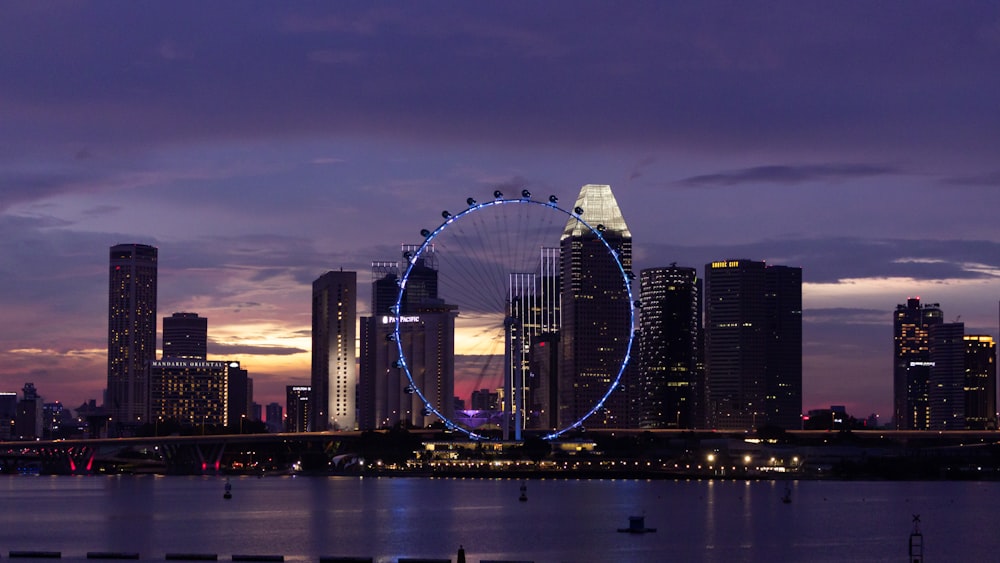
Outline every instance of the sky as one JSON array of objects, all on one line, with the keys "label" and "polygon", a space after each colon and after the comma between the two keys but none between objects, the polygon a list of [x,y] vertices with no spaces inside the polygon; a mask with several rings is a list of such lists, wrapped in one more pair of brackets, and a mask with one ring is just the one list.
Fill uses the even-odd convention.
[{"label": "sky", "polygon": [[441,223],[440,210],[461,207],[467,197],[487,198],[497,186],[573,200],[584,183],[611,184],[633,237],[634,270],[676,263],[700,269],[713,260],[745,258],[803,268],[804,410],[844,404],[854,416],[892,417],[892,310],[910,296],[941,305],[947,321],[964,321],[967,332],[997,335],[1000,271],[1000,3],[983,1],[788,2],[522,2],[20,1],[0,0],[0,390],[17,391],[31,381],[45,399],[74,407],[101,396],[106,385],[108,247],[131,241],[159,247],[158,317],[185,310],[209,318],[209,358],[240,360],[251,373],[257,403],[284,402],[284,385],[309,383],[311,282],[328,269],[357,270],[364,314],[372,260],[394,260],[401,244],[419,242],[419,229]]}]

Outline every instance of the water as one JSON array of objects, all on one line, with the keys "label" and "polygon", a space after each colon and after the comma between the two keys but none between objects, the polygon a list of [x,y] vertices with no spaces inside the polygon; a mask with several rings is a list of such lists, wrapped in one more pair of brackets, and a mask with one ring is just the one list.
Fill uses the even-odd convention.
[{"label": "water", "polygon": [[[313,477],[232,478],[233,499],[223,500],[223,477],[134,476],[40,477],[0,476],[0,550],[61,551],[64,559],[82,559],[91,551],[138,552],[145,561],[163,561],[167,553],[217,553],[222,561],[236,554],[282,554],[289,560],[316,560],[322,556],[363,556],[394,563],[399,557],[456,558],[457,546],[464,545],[469,563],[487,559],[529,560],[538,563],[574,562],[737,561],[905,561],[913,514],[920,514],[926,561],[1000,561],[1000,540],[993,528],[1000,497],[1000,482],[790,482],[792,503],[781,503],[785,482],[704,481],[544,480],[527,482],[528,502],[519,502],[519,480]],[[646,526],[658,528],[654,534],[619,534],[631,515],[644,515]]]}]

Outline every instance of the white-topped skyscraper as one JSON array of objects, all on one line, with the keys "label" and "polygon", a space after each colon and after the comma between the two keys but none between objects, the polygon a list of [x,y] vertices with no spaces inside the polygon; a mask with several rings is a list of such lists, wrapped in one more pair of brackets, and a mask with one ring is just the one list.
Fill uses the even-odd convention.
[{"label": "white-topped skyscraper", "polygon": [[[631,326],[629,295],[620,270],[604,245],[594,233],[574,218],[570,218],[561,237],[561,317],[558,392],[559,423],[561,427],[569,426],[581,418],[601,400],[618,374],[622,361],[625,357]],[[603,237],[617,254],[626,272],[631,276],[632,260],[632,238],[610,186],[589,184],[582,187],[574,207],[583,211],[581,216],[591,227],[603,230]],[[604,404],[604,409],[593,416],[588,425],[615,428],[627,427],[629,417],[628,382],[624,376],[622,383]]]},{"label": "white-topped skyscraper", "polygon": [[120,244],[110,248],[108,335],[108,378],[105,408],[110,419],[108,427],[111,435],[131,434],[134,428],[148,422],[150,413],[149,396],[149,368],[155,357],[156,346],[157,264],[158,253],[155,247],[142,244]]}]

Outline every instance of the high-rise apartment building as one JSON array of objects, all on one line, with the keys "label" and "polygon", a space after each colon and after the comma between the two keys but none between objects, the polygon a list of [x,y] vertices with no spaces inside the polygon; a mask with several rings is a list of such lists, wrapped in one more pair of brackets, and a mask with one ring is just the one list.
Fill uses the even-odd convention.
[{"label": "high-rise apartment building", "polygon": [[718,261],[706,265],[705,284],[705,357],[708,423],[715,428],[747,430],[770,425],[792,430],[801,428],[801,394],[802,384],[801,349],[801,269],[781,266],[768,267],[764,262],[741,259]]},{"label": "high-rise apartment building", "polygon": [[312,317],[312,370],[311,385],[313,395],[311,401],[313,431],[333,430],[352,430],[357,427],[356,388],[358,382],[356,359],[357,289],[356,271],[329,271],[313,282]]},{"label": "high-rise apartment building", "polygon": [[967,428],[979,430],[997,430],[996,399],[997,395],[996,378],[996,345],[994,339],[987,335],[965,335],[965,418]]},{"label": "high-rise apartment building", "polygon": [[930,354],[930,327],[943,322],[943,314],[938,304],[921,304],[919,297],[907,299],[906,304],[897,305],[894,315],[894,425],[897,430],[921,430],[928,429],[930,420],[929,393],[930,370],[932,365]]},{"label": "high-rise apartment building", "polygon": [[207,318],[201,317],[196,313],[179,312],[163,318],[163,343],[162,358],[176,358],[207,359]]},{"label": "high-rise apartment building", "polygon": [[639,428],[692,428],[702,426],[697,416],[703,384],[699,361],[701,342],[701,281],[695,269],[671,265],[670,267],[643,269],[640,274],[641,299],[638,364],[638,378],[634,400],[638,410]]},{"label": "high-rise apartment building", "polygon": [[108,382],[105,408],[110,418],[110,434],[119,435],[130,433],[136,426],[146,423],[150,418],[149,399],[149,366],[155,358],[156,342],[157,256],[156,247],[140,244],[121,244],[110,248],[108,338]]},{"label": "high-rise apartment building", "polygon": [[[620,270],[602,241],[587,227],[571,216],[561,236],[561,303],[560,355],[558,368],[559,422],[561,427],[570,426],[597,405],[612,385],[626,355],[631,321],[629,295]],[[590,226],[602,232],[604,238],[616,253],[626,272],[631,276],[632,260],[632,237],[609,185],[588,185],[582,187],[573,209],[583,210],[582,217]],[[627,426],[629,418],[629,382],[624,375],[622,382],[587,424],[601,427],[618,428]]]}]

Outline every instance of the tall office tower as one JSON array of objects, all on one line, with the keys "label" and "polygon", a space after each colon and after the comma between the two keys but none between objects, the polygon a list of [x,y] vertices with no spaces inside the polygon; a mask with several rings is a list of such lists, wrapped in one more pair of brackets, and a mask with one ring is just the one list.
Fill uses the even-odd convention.
[{"label": "tall office tower", "polygon": [[920,298],[908,298],[906,304],[897,305],[894,315],[894,376],[893,381],[894,403],[894,425],[897,430],[924,430],[928,428],[929,422],[928,385],[931,365],[929,341],[929,327],[943,322],[943,314],[938,304],[929,304],[921,305]]},{"label": "tall office tower", "polygon": [[965,415],[965,387],[966,372],[965,367],[966,345],[964,339],[964,323],[939,323],[931,326],[928,330],[930,367],[928,383],[928,428],[932,430],[957,430],[966,428]]},{"label": "tall office tower", "polygon": [[357,290],[356,272],[329,271],[313,282],[312,317],[312,419],[311,431],[335,430],[353,430],[357,427],[356,396],[357,375],[356,356]]},{"label": "tall office tower", "polygon": [[196,313],[179,312],[163,318],[163,345],[162,358],[176,358],[207,359],[207,318],[201,317]]},{"label": "tall office tower", "polygon": [[121,244],[110,248],[108,346],[108,378],[105,408],[111,420],[109,426],[111,435],[129,434],[133,428],[149,421],[149,366],[155,357],[156,345],[157,251],[156,247],[140,244]]},{"label": "tall office tower", "polygon": [[[571,425],[599,403],[614,381],[626,352],[631,327],[629,295],[624,286],[621,273],[598,237],[574,218],[570,218],[561,237],[561,325],[560,336],[561,354],[558,367],[559,423],[564,427]],[[589,185],[582,187],[574,206],[583,210],[582,216],[592,227],[603,230],[604,237],[617,254],[626,272],[631,276],[632,258],[632,237],[609,185]],[[604,403],[603,408],[590,419],[589,423],[599,427],[619,428],[626,426],[629,418],[629,382],[624,375],[621,384]]]},{"label": "tall office tower", "polygon": [[[436,417],[423,415],[423,406],[416,394],[406,393],[409,383],[401,369],[394,366],[399,357],[397,344],[389,339],[395,325],[395,317],[389,310],[396,302],[399,292],[398,281],[401,267],[409,267],[411,258],[418,248],[414,245],[401,245],[403,266],[395,262],[372,262],[372,316],[360,319],[361,332],[358,407],[359,429],[385,428],[400,424],[422,427],[435,421]],[[408,278],[407,287],[401,299],[400,310],[404,348],[411,373],[420,389],[443,414],[453,412],[454,367],[454,308],[438,300],[438,280],[437,261],[433,248],[427,248],[415,262]]]},{"label": "tall office tower", "polygon": [[552,375],[556,372],[550,369],[540,372],[532,371],[532,353],[541,353],[545,359],[553,355],[549,351],[534,344],[543,340],[552,345],[556,345],[560,322],[559,248],[542,247],[536,272],[510,273],[507,300],[510,309],[509,354],[514,361],[504,364],[510,366],[510,372],[506,375],[510,392],[504,392],[504,412],[515,412],[521,428],[552,428],[551,415],[558,411],[552,409],[551,398],[556,396],[557,381]]},{"label": "tall office tower", "polygon": [[638,427],[647,429],[668,428],[693,428],[700,425],[697,417],[699,398],[703,384],[698,362],[701,337],[701,281],[695,269],[671,265],[671,267],[643,269],[640,274],[641,301],[638,364],[638,379],[635,399],[638,410]]},{"label": "tall office tower", "polygon": [[[454,413],[454,387],[455,365],[454,336],[456,308],[439,300],[429,300],[409,314],[401,317],[400,341],[411,376],[425,397],[437,410],[450,419]],[[372,425],[376,428],[387,428],[399,425],[422,428],[438,420],[433,414],[425,413],[423,403],[410,386],[403,369],[395,365],[399,355],[399,346],[388,337],[394,332],[395,320],[394,316],[382,316],[371,319],[372,333],[369,337],[372,368],[371,394],[372,398]]]},{"label": "tall office tower", "polygon": [[[553,402],[557,396],[556,363],[541,371],[534,371],[532,354],[542,354],[542,364],[535,362],[534,367],[540,367],[557,356],[552,348],[557,345],[561,310],[560,304],[559,248],[542,247],[540,251],[538,269],[533,272],[509,274],[508,301],[510,308],[511,326],[510,337],[512,357],[520,358],[519,366],[511,363],[511,372],[506,375],[513,389],[517,387],[516,382],[520,380],[520,421],[523,428],[552,428],[556,425],[551,419],[558,411]],[[519,403],[517,393],[505,393],[505,412],[509,412]],[[541,341],[547,342],[551,348],[535,345]]]},{"label": "tall office tower", "polygon": [[967,428],[978,430],[997,430],[996,397],[996,346],[992,337],[987,335],[965,335],[965,418]]},{"label": "tall office tower", "polygon": [[307,431],[310,417],[309,399],[311,394],[311,386],[286,386],[286,408],[285,431],[290,432],[303,432]]},{"label": "tall office tower", "polygon": [[717,428],[747,430],[770,425],[792,430],[801,428],[801,269],[781,266],[768,267],[763,261],[727,260],[706,264],[704,360],[706,377],[707,417],[710,425]]},{"label": "tall office tower", "polygon": [[766,391],[764,407],[768,424],[779,428],[797,430],[802,428],[802,268],[773,265],[765,269],[765,302],[768,318],[767,330],[768,338],[765,361],[765,371]]}]

